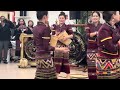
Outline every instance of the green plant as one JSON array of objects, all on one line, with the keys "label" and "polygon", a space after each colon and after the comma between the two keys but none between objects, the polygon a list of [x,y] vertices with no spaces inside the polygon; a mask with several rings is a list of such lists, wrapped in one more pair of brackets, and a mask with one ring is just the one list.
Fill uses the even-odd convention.
[{"label": "green plant", "polygon": [[[76,21],[78,25],[79,24],[83,24],[88,23],[89,16],[90,16],[92,11],[82,11],[80,12],[81,14],[80,18],[82,18]],[[84,31],[84,27],[79,27],[76,29],[82,33],[80,34],[84,34],[85,32]]]}]

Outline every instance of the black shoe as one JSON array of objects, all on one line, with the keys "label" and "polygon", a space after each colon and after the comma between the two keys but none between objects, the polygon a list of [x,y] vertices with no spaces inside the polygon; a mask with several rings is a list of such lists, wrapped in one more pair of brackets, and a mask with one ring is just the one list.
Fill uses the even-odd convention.
[{"label": "black shoe", "polygon": [[3,62],[6,64],[8,64],[8,62],[6,61]]}]

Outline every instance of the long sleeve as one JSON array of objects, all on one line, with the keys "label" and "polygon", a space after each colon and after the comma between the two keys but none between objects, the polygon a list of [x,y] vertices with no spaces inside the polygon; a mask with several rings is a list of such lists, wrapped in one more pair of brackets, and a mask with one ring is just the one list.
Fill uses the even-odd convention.
[{"label": "long sleeve", "polygon": [[89,39],[90,37],[90,28],[89,27],[85,27],[86,34]]},{"label": "long sleeve", "polygon": [[44,50],[49,51],[54,51],[56,49],[54,47],[50,46],[50,42],[49,44],[50,40],[50,34],[49,30],[45,29],[44,31],[43,29],[43,35],[42,36],[43,40],[43,44]]},{"label": "long sleeve", "polygon": [[106,30],[101,30],[103,31],[99,32],[99,36],[100,38],[101,36],[100,41],[105,49],[109,51],[110,52],[116,52],[118,50],[118,46],[116,42],[116,44],[114,43],[113,42],[113,38],[110,33],[111,32],[109,32]]},{"label": "long sleeve", "polygon": [[120,26],[120,21],[115,24],[116,26]]},{"label": "long sleeve", "polygon": [[69,35],[73,34],[73,31],[71,26],[69,25],[67,25],[67,32]]},{"label": "long sleeve", "polygon": [[17,28],[16,30],[15,28],[13,36],[16,36],[17,32]]},{"label": "long sleeve", "polygon": [[[116,34],[113,34],[113,42],[116,43],[120,40],[120,35],[119,31],[120,33],[120,28],[116,28],[118,29],[114,32]],[[118,30],[118,31],[117,32],[117,30]]]},{"label": "long sleeve", "polygon": [[120,36],[120,21],[115,24],[115,25],[117,29],[117,32]]},{"label": "long sleeve", "polygon": [[12,29],[14,29],[14,24],[10,21],[8,21],[9,27]]}]

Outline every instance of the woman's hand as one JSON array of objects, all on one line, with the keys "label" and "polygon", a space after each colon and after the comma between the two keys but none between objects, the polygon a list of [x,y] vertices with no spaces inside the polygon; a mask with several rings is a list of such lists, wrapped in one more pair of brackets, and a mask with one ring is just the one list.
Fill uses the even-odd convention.
[{"label": "woman's hand", "polygon": [[56,37],[57,36],[61,33],[57,31],[55,33]]},{"label": "woman's hand", "polygon": [[53,24],[50,28],[50,29],[54,29],[54,28]]},{"label": "woman's hand", "polygon": [[69,37],[63,37],[62,41],[66,41],[68,38]]},{"label": "woman's hand", "polygon": [[97,35],[98,34],[97,30],[96,32],[90,33],[90,37],[93,37]]}]

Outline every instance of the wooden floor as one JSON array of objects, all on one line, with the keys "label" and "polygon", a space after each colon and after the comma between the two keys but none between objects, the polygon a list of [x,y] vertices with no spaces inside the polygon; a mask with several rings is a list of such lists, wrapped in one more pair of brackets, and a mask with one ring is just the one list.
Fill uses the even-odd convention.
[{"label": "wooden floor", "polygon": [[[0,79],[34,79],[36,68],[35,67],[23,69],[22,68],[18,68],[17,64],[18,65],[17,63],[13,63],[5,64],[1,63],[0,66]],[[87,73],[88,72],[84,73],[82,71],[74,69],[71,69],[71,79],[87,79],[88,78]],[[63,74],[62,72],[59,77],[59,79],[66,79],[65,76],[64,72]]]}]

